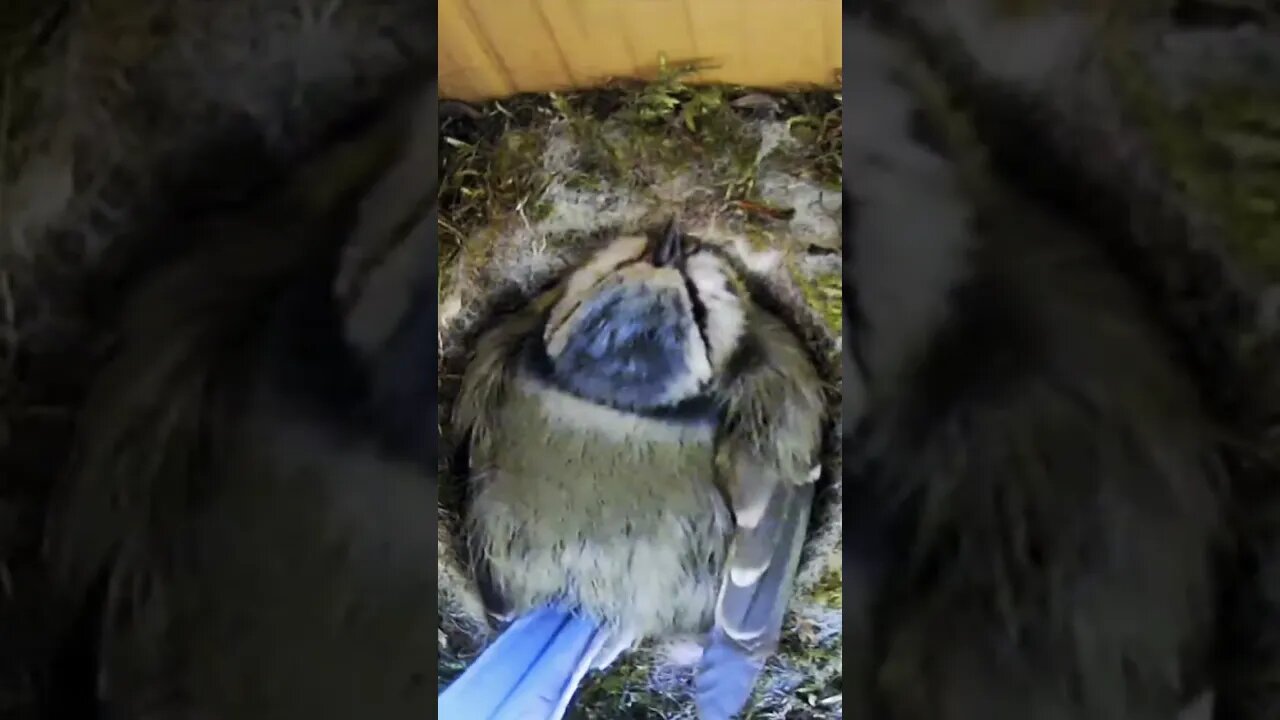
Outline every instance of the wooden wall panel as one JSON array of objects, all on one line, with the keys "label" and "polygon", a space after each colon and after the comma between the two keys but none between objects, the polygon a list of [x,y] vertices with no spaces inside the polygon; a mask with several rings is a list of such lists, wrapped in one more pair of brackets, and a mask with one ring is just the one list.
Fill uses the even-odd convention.
[{"label": "wooden wall panel", "polygon": [[837,0],[439,0],[439,89],[442,97],[473,101],[505,97],[516,93],[590,87],[621,77],[651,77],[661,53],[674,63],[701,59],[717,65],[693,79],[766,87],[836,84],[841,63],[841,17]]}]

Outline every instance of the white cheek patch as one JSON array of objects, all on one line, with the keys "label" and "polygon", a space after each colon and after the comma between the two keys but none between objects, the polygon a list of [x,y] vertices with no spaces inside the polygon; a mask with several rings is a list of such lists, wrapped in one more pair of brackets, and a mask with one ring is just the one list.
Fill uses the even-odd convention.
[{"label": "white cheek patch", "polygon": [[619,265],[640,257],[647,248],[648,240],[641,236],[625,236],[616,239],[599,251],[585,264],[570,275],[566,283],[563,296],[551,310],[547,326],[549,333],[559,328],[568,318],[581,301],[582,297],[604,278],[617,269]]},{"label": "white cheek patch", "polygon": [[728,277],[728,270],[721,259],[709,253],[696,253],[686,261],[686,272],[706,310],[706,322],[705,329],[711,368],[717,372],[721,370],[739,344],[745,331],[745,313],[741,299],[730,285]]}]

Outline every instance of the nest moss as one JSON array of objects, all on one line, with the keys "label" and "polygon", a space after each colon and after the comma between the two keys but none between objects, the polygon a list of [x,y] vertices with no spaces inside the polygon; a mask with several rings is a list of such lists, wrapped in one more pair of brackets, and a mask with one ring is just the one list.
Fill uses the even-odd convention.
[{"label": "nest moss", "polygon": [[[476,107],[446,104],[442,109],[440,226],[441,328],[441,419],[445,421],[471,337],[508,306],[522,301],[612,232],[640,230],[674,214],[693,229],[736,241],[746,256],[769,259],[767,271],[752,267],[752,293],[780,312],[805,339],[832,386],[832,422],[827,440],[828,465],[823,505],[815,517],[815,539],[805,561],[804,591],[794,604],[782,653],[771,661],[749,718],[832,718],[840,716],[840,577],[837,543],[839,504],[838,427],[839,339],[843,314],[838,225],[842,163],[841,96],[831,91],[760,92],[749,88],[691,84],[692,68],[661,65],[657,79],[577,93],[521,96]],[[688,701],[689,671],[671,666],[656,647],[635,653],[587,684],[570,716],[578,718],[693,718]],[[480,643],[454,630],[473,626],[444,618],[439,670],[442,686],[463,669]],[[442,468],[442,504],[447,502],[453,469]],[[447,424],[442,429],[446,448],[451,441]]]},{"label": "nest moss", "polygon": [[1153,77],[1153,70],[1126,40],[1132,31],[1118,22],[1109,29],[1106,62],[1127,109],[1142,126],[1157,158],[1180,192],[1219,221],[1232,255],[1273,282],[1280,279],[1280,87],[1263,93],[1259,87],[1222,81],[1198,88],[1187,102],[1175,104],[1159,90],[1160,85]]},{"label": "nest moss", "polygon": [[[829,215],[838,210],[842,165],[842,104],[839,92],[801,91],[767,94],[740,87],[690,84],[687,79],[697,68],[660,65],[659,77],[650,83],[622,83],[603,89],[571,94],[524,95],[474,108],[453,104],[444,106],[441,137],[442,168],[439,223],[442,299],[453,291],[461,255],[469,268],[486,264],[494,236],[512,221],[531,226],[550,220],[556,211],[554,193],[615,194],[674,211],[714,216],[760,250],[797,241],[810,245],[784,248],[830,255],[838,246],[838,230],[823,237],[799,237],[787,227],[797,211],[761,188],[763,173],[805,182],[830,195]],[[839,285],[829,266],[811,299],[829,305]],[[814,263],[802,263],[798,270],[813,276]],[[837,323],[840,313],[827,313]]]}]

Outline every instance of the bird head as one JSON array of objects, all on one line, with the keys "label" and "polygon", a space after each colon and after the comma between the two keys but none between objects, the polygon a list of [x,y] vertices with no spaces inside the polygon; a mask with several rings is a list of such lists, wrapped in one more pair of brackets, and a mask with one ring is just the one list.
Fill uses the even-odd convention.
[{"label": "bird head", "polygon": [[555,380],[565,388],[586,399],[616,407],[641,410],[671,407],[704,395],[742,341],[745,320],[742,283],[726,259],[697,238],[683,234],[673,222],[653,236],[621,236],[598,251],[566,279],[561,296],[549,311],[542,338]]}]

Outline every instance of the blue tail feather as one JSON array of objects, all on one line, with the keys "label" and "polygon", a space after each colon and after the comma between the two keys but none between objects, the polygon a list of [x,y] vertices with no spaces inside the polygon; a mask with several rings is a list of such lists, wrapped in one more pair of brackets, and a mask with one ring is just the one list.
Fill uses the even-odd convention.
[{"label": "blue tail feather", "polygon": [[704,652],[698,672],[695,677],[695,696],[700,720],[730,720],[743,710],[751,696],[755,683],[763,668],[763,661],[745,652],[723,633],[722,629],[717,628],[712,631],[710,641]]},{"label": "blue tail feather", "polygon": [[547,605],[520,617],[455,681],[440,694],[438,701],[438,720],[559,720],[567,710],[568,703],[593,661],[607,643],[610,634],[597,622],[558,606]]}]

